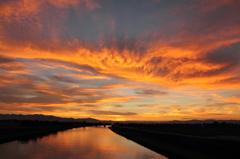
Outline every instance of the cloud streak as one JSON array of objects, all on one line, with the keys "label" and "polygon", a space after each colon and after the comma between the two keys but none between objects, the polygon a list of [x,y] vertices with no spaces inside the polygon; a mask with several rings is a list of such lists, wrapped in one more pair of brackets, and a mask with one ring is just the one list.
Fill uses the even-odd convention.
[{"label": "cloud streak", "polygon": [[168,93],[167,92],[163,92],[155,90],[147,89],[136,89],[135,92],[136,94],[141,95],[151,96],[152,95],[161,95],[159,96],[163,95],[167,95]]},{"label": "cloud streak", "polygon": [[138,115],[136,113],[128,112],[121,112],[109,111],[95,110],[88,110],[91,112],[98,115],[114,115],[127,116]]}]

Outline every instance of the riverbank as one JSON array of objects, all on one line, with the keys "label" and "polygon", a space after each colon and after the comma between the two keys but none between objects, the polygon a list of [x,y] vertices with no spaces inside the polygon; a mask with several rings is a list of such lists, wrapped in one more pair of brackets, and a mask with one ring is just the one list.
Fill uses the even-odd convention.
[{"label": "riverbank", "polygon": [[3,143],[23,138],[34,137],[38,135],[43,135],[49,133],[53,133],[59,131],[75,128],[89,126],[97,126],[104,125],[102,126],[110,125],[110,123],[92,122],[85,122],[87,121],[79,122],[69,122],[49,121],[29,120],[0,120],[0,144]]},{"label": "riverbank", "polygon": [[55,126],[42,126],[24,127],[10,128],[0,129],[0,144],[3,143],[12,141],[17,140],[22,138],[33,137],[31,136],[41,135],[43,134],[55,132],[70,129],[77,127],[75,126],[69,125],[71,126],[65,125],[57,125]]},{"label": "riverbank", "polygon": [[239,146],[240,142],[237,140],[225,140],[213,138],[201,137],[186,135],[161,132],[156,131],[152,131],[127,127],[115,126],[111,126],[113,127],[109,127],[112,131],[127,138],[136,142],[146,147],[167,157],[171,159],[201,159],[205,158],[212,159],[222,159],[226,158],[230,159],[240,158],[240,150]]}]

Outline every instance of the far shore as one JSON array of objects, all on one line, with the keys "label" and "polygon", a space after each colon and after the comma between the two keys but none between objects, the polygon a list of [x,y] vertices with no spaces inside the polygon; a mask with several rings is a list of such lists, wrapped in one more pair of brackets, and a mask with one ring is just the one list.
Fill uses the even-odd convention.
[{"label": "far shore", "polygon": [[40,135],[44,134],[49,133],[60,131],[74,128],[76,126],[59,125],[61,126],[45,126],[27,127],[11,128],[5,129],[1,129],[0,132],[0,144],[16,140],[23,138],[31,137],[33,136]]},{"label": "far shore", "polygon": [[46,121],[34,121],[26,120],[24,121],[1,121],[0,130],[0,144],[24,138],[34,137],[39,135],[40,136],[46,134],[52,133],[69,129],[81,127],[92,126],[104,125],[106,124],[100,123],[91,123],[81,122],[77,123],[69,122],[60,122],[52,121],[54,122]]}]

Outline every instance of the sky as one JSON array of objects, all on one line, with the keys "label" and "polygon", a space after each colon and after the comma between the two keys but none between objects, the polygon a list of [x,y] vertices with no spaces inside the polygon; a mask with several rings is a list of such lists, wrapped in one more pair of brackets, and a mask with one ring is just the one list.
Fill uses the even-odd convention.
[{"label": "sky", "polygon": [[199,119],[240,120],[240,22],[239,18],[240,12],[240,0],[234,0],[101,0],[0,0],[0,114],[39,114],[78,118],[93,118],[101,120],[162,121]]}]

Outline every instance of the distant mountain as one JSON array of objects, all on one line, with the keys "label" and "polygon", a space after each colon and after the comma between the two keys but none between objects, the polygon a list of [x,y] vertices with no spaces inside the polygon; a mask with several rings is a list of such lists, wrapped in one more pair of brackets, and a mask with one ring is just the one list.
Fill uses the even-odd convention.
[{"label": "distant mountain", "polygon": [[[201,124],[205,123],[210,124],[215,122],[216,121],[221,124],[222,123],[224,122],[227,123],[240,124],[240,120],[218,120],[210,119],[204,120],[200,120],[192,119],[194,120],[181,121],[181,120],[165,121],[117,121],[120,123],[125,123],[123,124],[127,123],[125,124],[130,123],[134,123],[138,124],[136,123],[149,124],[159,123],[174,124]],[[116,120],[115,122],[117,122]]]},{"label": "distant mountain", "polygon": [[[92,118],[80,118],[76,119],[72,118],[66,118],[58,117],[50,115],[35,114],[29,115],[11,114],[0,114],[0,120],[33,120],[46,121],[50,121],[69,122],[83,122],[83,121],[91,123],[101,122],[104,123],[114,123],[118,121],[110,121],[99,120]],[[212,119],[202,120],[197,120],[193,119],[195,120],[182,121],[178,120],[168,121],[130,121],[119,121],[121,123],[158,123],[177,124],[194,124],[209,123],[213,123],[216,121],[219,123],[224,123],[222,122],[229,123],[233,123],[240,124],[240,120],[216,120]]]},{"label": "distant mountain", "polygon": [[165,122],[163,123],[181,124],[181,123],[184,124],[200,124],[205,123],[209,124],[210,123],[214,123],[216,121],[219,123],[224,123],[222,122],[229,123],[233,123],[240,124],[240,120],[220,120],[208,119],[206,120],[193,120],[183,121],[177,120]]},{"label": "distant mountain", "polygon": [[50,115],[50,116],[39,114],[28,115],[12,114],[0,114],[0,120],[32,120],[47,121],[51,121],[68,122],[84,122],[82,121],[89,122],[101,122],[101,121],[96,119],[90,118],[80,118],[76,119],[72,118],[66,118],[58,117]]}]

